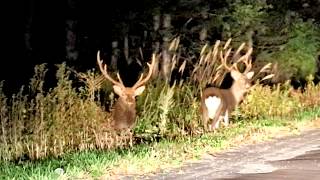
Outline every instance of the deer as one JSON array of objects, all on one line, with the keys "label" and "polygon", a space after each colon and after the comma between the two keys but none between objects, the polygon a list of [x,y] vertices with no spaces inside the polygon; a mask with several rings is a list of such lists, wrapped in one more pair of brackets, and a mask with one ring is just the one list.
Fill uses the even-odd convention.
[{"label": "deer", "polygon": [[[242,102],[244,98],[246,93],[250,90],[251,86],[251,80],[254,75],[254,71],[250,71],[252,67],[252,61],[250,56],[253,50],[252,47],[248,48],[246,54],[240,57],[240,52],[243,48],[245,44],[243,43],[238,49],[232,58],[234,63],[230,66],[227,65],[227,59],[230,54],[231,48],[224,54],[220,50],[220,56],[221,66],[225,68],[230,74],[233,80],[231,87],[227,89],[223,89],[215,87],[210,87],[206,88],[202,91],[200,109],[201,113],[201,117],[205,131],[207,131],[208,126],[208,122],[211,118],[212,122],[209,128],[210,131],[217,129],[219,126],[220,121],[224,120],[224,125],[228,127],[229,121],[229,116],[232,111]],[[238,63],[243,62],[246,66],[244,71],[242,73],[238,68]]]},{"label": "deer", "polygon": [[144,78],[144,73],[141,73],[140,77],[132,87],[126,87],[123,82],[118,71],[117,75],[118,81],[114,80],[108,73],[106,64],[103,65],[103,61],[100,57],[100,50],[97,53],[97,62],[99,66],[101,72],[105,78],[113,84],[113,92],[119,96],[114,105],[111,109],[112,109],[112,120],[111,126],[116,130],[125,130],[132,129],[136,121],[136,97],[142,94],[145,89],[145,85],[152,75],[156,59],[154,55],[152,58],[152,62],[147,64],[149,69],[147,74]]}]

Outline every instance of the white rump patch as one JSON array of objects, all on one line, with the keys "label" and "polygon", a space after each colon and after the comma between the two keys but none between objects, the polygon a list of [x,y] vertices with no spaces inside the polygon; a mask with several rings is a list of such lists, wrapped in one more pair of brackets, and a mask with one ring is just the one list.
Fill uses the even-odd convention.
[{"label": "white rump patch", "polygon": [[208,116],[211,120],[212,119],[215,117],[216,112],[218,108],[221,103],[221,99],[215,96],[210,96],[205,99],[205,104],[207,108],[208,112]]}]

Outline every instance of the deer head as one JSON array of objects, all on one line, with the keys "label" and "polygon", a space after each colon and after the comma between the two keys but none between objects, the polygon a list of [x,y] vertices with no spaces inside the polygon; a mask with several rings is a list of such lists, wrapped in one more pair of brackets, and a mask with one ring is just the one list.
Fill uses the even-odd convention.
[{"label": "deer head", "polygon": [[[230,54],[231,50],[231,48],[228,49],[224,55],[222,51],[220,51],[220,58],[222,66],[228,71],[230,72],[230,74],[234,81],[230,89],[235,99],[237,104],[243,100],[244,96],[250,89],[252,84],[251,83],[251,79],[252,79],[254,75],[254,71],[251,71],[252,67],[252,61],[251,56],[253,49],[252,47],[248,48],[247,53],[241,56],[240,57],[240,53],[243,48],[244,48],[245,44],[246,43],[242,43],[235,53],[232,58],[232,60],[234,63],[230,66],[227,65],[227,60]],[[241,72],[238,67],[241,62],[245,65],[245,71]]]},{"label": "deer head", "polygon": [[131,129],[135,123],[136,115],[136,101],[135,97],[143,93],[145,89],[145,84],[151,77],[155,63],[155,56],[152,57],[152,63],[150,64],[148,63],[149,70],[147,76],[144,77],[143,72],[137,82],[131,87],[126,87],[120,77],[119,73],[117,73],[117,77],[119,81],[114,80],[108,73],[106,64],[103,65],[103,60],[100,59],[100,53],[98,50],[97,56],[97,60],[100,70],[106,79],[110,81],[113,85],[113,90],[119,97],[114,106],[112,112],[112,120],[113,118],[112,126],[116,129]]}]

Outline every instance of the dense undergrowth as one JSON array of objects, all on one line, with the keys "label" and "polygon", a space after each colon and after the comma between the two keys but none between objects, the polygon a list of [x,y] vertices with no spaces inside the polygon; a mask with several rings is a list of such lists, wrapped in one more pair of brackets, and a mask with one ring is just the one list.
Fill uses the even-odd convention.
[{"label": "dense undergrowth", "polygon": [[[171,140],[176,140],[191,136],[203,135],[203,126],[200,120],[199,113],[201,90],[208,84],[217,84],[218,80],[223,79],[225,74],[217,68],[217,56],[220,45],[218,40],[215,45],[211,47],[206,45],[201,52],[199,60],[195,65],[190,78],[179,80],[170,85],[162,80],[155,78],[150,82],[145,92],[137,98],[137,104],[138,116],[136,125],[132,132],[114,132],[110,127],[110,118],[109,107],[104,102],[108,102],[111,107],[115,99],[110,85],[97,72],[75,73],[77,76],[70,76],[75,72],[71,70],[64,64],[58,65],[56,76],[57,82],[56,86],[47,91],[44,90],[44,81],[47,70],[45,64],[36,66],[34,75],[27,86],[23,86],[19,92],[7,98],[2,89],[3,81],[0,87],[0,115],[1,119],[0,144],[0,160],[16,160],[39,159],[49,156],[59,156],[68,152],[95,149],[105,149],[124,148],[140,143],[156,142],[162,139]],[[295,90],[287,83],[270,86],[264,85],[256,81],[251,91],[239,108],[234,112],[232,117],[234,121],[249,119],[258,119],[270,117],[290,117],[292,114],[310,109],[320,105],[320,85],[313,84],[313,77],[309,76],[307,85],[302,89]],[[101,102],[99,91],[103,87],[107,95]],[[74,87],[74,81],[83,80],[83,85]],[[215,74],[219,74],[217,79],[208,78]]]},{"label": "dense undergrowth", "polygon": [[[106,83],[103,78],[98,72],[89,71],[85,73],[75,73],[64,64],[58,65],[56,75],[57,85],[47,91],[44,90],[45,77],[47,69],[44,63],[35,67],[35,73],[28,85],[22,87],[19,92],[10,96],[6,96],[3,91],[3,81],[0,85],[0,118],[1,122],[0,139],[0,159],[2,164],[13,163],[28,163],[32,160],[44,159],[54,157],[65,158],[71,154],[90,150],[99,154],[99,150],[108,151],[112,161],[119,163],[121,156],[118,152],[136,153],[143,158],[149,157],[142,155],[146,147],[146,153],[154,152],[150,149],[164,142],[173,142],[177,145],[182,144],[191,139],[202,139],[200,145],[204,147],[207,139],[210,146],[221,143],[222,139],[226,140],[242,133],[251,133],[250,128],[245,128],[254,124],[254,129],[259,129],[261,123],[268,123],[272,124],[281,123],[281,119],[286,119],[284,123],[290,125],[290,119],[295,122],[299,115],[308,112],[313,112],[313,117],[319,117],[320,95],[320,84],[314,84],[312,75],[308,77],[306,87],[299,89],[293,89],[288,82],[283,84],[265,85],[258,80],[254,81],[254,86],[244,101],[231,116],[233,126],[226,129],[222,128],[218,134],[204,134],[199,112],[201,91],[208,84],[220,84],[219,80],[225,78],[225,73],[215,69],[217,61],[216,53],[218,45],[211,46],[205,46],[200,54],[199,62],[194,65],[194,70],[189,78],[175,81],[171,85],[158,78],[153,78],[142,95],[137,98],[137,104],[138,116],[135,128],[130,132],[115,132],[110,127],[110,114],[109,110],[115,100],[110,83]],[[187,149],[182,145],[184,151],[191,147],[200,148],[195,141]],[[217,79],[207,78],[216,73],[220,74]],[[99,97],[101,90],[107,92],[104,98]],[[73,85],[80,80],[84,83],[80,86]],[[177,154],[168,157],[173,159]],[[104,170],[108,167],[99,167]],[[159,153],[161,148],[154,153]]]}]

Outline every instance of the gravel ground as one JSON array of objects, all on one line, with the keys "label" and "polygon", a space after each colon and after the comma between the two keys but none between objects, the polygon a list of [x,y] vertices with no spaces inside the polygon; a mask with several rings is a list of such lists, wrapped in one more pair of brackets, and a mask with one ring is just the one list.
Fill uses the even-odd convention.
[{"label": "gravel ground", "polygon": [[172,180],[219,179],[229,180],[238,179],[291,179],[306,179],[311,180],[316,179],[320,179],[320,130],[311,130],[298,135],[285,137],[262,143],[252,145],[248,145],[217,154],[212,155],[206,154],[203,159],[193,163],[189,163],[178,169],[174,169],[168,172],[161,172],[155,175],[137,176],[123,176],[118,179],[144,179],[163,180],[161,179]]}]

